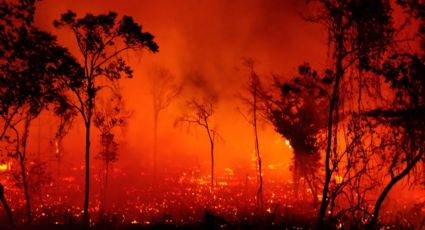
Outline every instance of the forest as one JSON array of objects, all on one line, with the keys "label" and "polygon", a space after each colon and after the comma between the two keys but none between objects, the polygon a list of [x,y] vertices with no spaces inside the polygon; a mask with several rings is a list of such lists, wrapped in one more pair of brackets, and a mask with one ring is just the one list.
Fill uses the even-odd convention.
[{"label": "forest", "polygon": [[425,0],[200,0],[123,1],[105,0],[0,0],[0,229],[323,229],[425,229]]}]

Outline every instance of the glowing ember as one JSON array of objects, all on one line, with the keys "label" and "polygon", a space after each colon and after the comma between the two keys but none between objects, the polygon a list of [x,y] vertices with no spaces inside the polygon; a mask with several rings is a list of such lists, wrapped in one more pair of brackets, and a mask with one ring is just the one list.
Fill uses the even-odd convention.
[{"label": "glowing ember", "polygon": [[344,178],[342,176],[336,175],[335,178],[335,183],[337,184],[341,184],[343,182]]},{"label": "glowing ember", "polygon": [[59,143],[56,139],[55,144],[55,152],[58,157],[60,151],[59,148]]},{"label": "glowing ember", "polygon": [[11,164],[12,163],[8,162],[6,163],[1,163],[0,166],[0,171],[4,171],[3,172],[8,170],[9,168],[10,170]]},{"label": "glowing ember", "polygon": [[[74,0],[70,1],[7,1],[0,2],[0,196],[0,229],[9,229],[7,224],[25,229],[69,229],[66,225],[118,229],[177,229],[181,227],[198,229],[315,229],[315,225],[336,229],[360,229],[366,226],[388,229],[411,229],[425,227],[424,165],[425,121],[422,116],[425,106],[425,57],[424,35],[425,13],[422,1],[367,0],[267,1],[262,0],[232,1],[205,0],[201,2],[176,0],[139,2],[133,1]],[[400,226],[385,222],[401,222]]]},{"label": "glowing ember", "polygon": [[285,140],[285,142],[284,142],[286,146],[290,147],[288,148],[292,148],[292,147],[289,140]]}]

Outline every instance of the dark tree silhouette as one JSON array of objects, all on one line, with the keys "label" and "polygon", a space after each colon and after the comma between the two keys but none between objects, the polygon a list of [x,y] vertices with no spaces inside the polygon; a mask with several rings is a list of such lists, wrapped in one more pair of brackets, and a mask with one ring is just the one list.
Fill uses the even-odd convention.
[{"label": "dark tree silhouette", "polygon": [[212,99],[204,99],[204,101],[200,101],[195,99],[193,99],[188,103],[188,107],[190,112],[186,114],[177,120],[176,124],[183,122],[190,124],[194,124],[203,128],[204,128],[208,136],[210,146],[211,164],[211,182],[210,187],[212,192],[214,189],[214,149],[216,141],[216,137],[218,136],[217,131],[211,127],[211,122],[210,120],[214,113],[214,103]]},{"label": "dark tree silhouette", "polygon": [[340,108],[339,103],[341,96],[340,91],[347,69],[352,68],[357,68],[360,72],[368,69],[379,61],[386,47],[391,40],[393,32],[390,13],[391,9],[389,0],[375,0],[371,1],[367,0],[320,0],[317,12],[320,12],[318,16],[310,19],[324,23],[328,31],[329,52],[331,55],[333,64],[333,82],[328,114],[327,143],[325,155],[325,177],[322,195],[322,200],[318,215],[317,228],[319,229],[323,228],[327,210],[330,200],[328,196],[331,179],[335,168],[331,164],[331,158],[337,156],[337,143],[339,115]]},{"label": "dark tree silhouette", "polygon": [[[375,204],[372,217],[369,226],[371,229],[376,227],[378,221],[380,209],[384,201],[388,194],[395,185],[412,173],[418,168],[417,174],[419,179],[425,172],[425,132],[423,128],[425,125],[425,81],[424,77],[425,71],[425,58],[423,50],[424,46],[421,46],[421,54],[401,53],[397,53],[389,57],[388,59],[377,72],[383,76],[386,81],[390,83],[395,95],[393,102],[389,107],[382,107],[368,112],[367,115],[375,118],[379,122],[391,127],[393,134],[385,150],[391,153],[389,156],[383,155],[382,159],[388,166],[388,171],[390,179],[380,194]],[[422,163],[422,168],[417,166]]]},{"label": "dark tree silhouette", "polygon": [[153,35],[142,31],[142,27],[134,21],[132,17],[124,16],[118,20],[116,13],[112,12],[98,15],[88,14],[81,18],[77,18],[77,15],[73,11],[68,11],[62,15],[59,20],[54,21],[54,25],[59,28],[64,27],[71,29],[76,40],[81,57],[82,65],[84,69],[83,78],[84,80],[82,89],[69,85],[70,90],[74,93],[75,98],[71,103],[75,109],[77,109],[83,118],[86,131],[85,144],[85,166],[86,170],[85,177],[85,185],[84,208],[83,222],[86,226],[89,220],[88,215],[90,180],[90,139],[91,127],[97,92],[103,87],[96,80],[102,77],[112,82],[116,81],[124,76],[131,79],[133,71],[122,56],[127,51],[139,51],[146,49],[154,52],[158,52],[158,47],[153,39]]},{"label": "dark tree silhouette", "polygon": [[293,174],[294,186],[294,194],[298,196],[298,190],[300,178],[304,178],[312,192],[314,201],[317,201],[317,173],[319,166],[321,142],[320,135],[326,128],[326,109],[328,108],[330,97],[328,92],[329,88],[333,81],[333,73],[329,70],[321,76],[307,64],[299,66],[299,76],[294,78],[290,82],[280,83],[276,78],[276,85],[281,93],[276,100],[271,95],[267,101],[267,117],[275,127],[276,131],[288,140],[294,152]]},{"label": "dark tree silhouette", "polygon": [[14,222],[12,213],[10,208],[4,196],[4,187],[0,182],[0,201],[1,201],[4,208],[6,212],[9,222],[12,226],[14,226]]},{"label": "dark tree silhouette", "polygon": [[243,65],[248,69],[249,73],[249,80],[248,85],[246,90],[249,97],[242,97],[243,102],[248,106],[249,112],[252,116],[250,119],[241,112],[248,122],[252,125],[254,136],[254,147],[257,160],[257,176],[258,188],[256,196],[257,205],[261,213],[263,210],[263,181],[262,164],[262,160],[260,150],[258,131],[258,123],[260,114],[264,111],[264,107],[262,101],[264,97],[265,93],[262,87],[259,77],[255,71],[254,65],[255,63],[253,59],[249,58],[244,58]]},{"label": "dark tree silhouette", "polygon": [[[81,69],[75,60],[66,49],[58,45],[54,36],[33,27],[34,1],[21,1],[15,4],[2,2],[0,7],[1,21],[0,33],[2,38],[0,42],[1,51],[0,56],[1,61],[0,72],[2,76],[0,83],[1,92],[0,99],[1,108],[0,113],[3,123],[4,121],[1,137],[11,144],[16,146],[8,155],[18,159],[20,168],[21,184],[24,190],[26,205],[26,213],[27,221],[32,222],[31,214],[30,197],[27,178],[27,142],[31,121],[37,117],[43,110],[53,104],[55,112],[59,114],[66,109],[66,104],[60,103],[66,97],[61,79],[71,78],[78,82],[78,78],[73,78],[79,73]],[[15,135],[12,139],[10,135]]]}]

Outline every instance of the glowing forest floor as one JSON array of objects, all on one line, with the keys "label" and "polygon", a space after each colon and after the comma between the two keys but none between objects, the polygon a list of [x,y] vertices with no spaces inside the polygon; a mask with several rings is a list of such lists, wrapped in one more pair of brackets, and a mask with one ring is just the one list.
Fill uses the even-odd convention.
[{"label": "glowing forest floor", "polygon": [[[133,184],[120,187],[120,192],[112,191],[115,196],[111,196],[106,214],[101,215],[100,195],[95,195],[90,206],[90,215],[93,222],[91,229],[180,229],[301,229],[312,229],[316,220],[317,206],[312,204],[312,193],[305,187],[301,187],[296,198],[293,190],[293,186],[289,181],[266,180],[263,196],[264,203],[263,212],[258,212],[257,204],[255,199],[256,189],[256,178],[239,178],[235,176],[225,174],[217,177],[217,184],[212,194],[210,190],[209,177],[203,176],[197,176],[192,173],[182,173],[168,176],[156,181],[155,186],[138,187]],[[82,192],[72,192],[58,200],[54,193],[43,194],[47,197],[42,203],[33,202],[33,225],[29,226],[24,224],[23,211],[24,203],[22,199],[11,201],[12,206],[15,207],[14,218],[20,229],[29,230],[48,229],[82,229],[81,222],[82,208],[74,203],[80,204]],[[385,229],[405,229],[420,225],[421,218],[425,215],[425,209],[416,210],[414,205],[406,205],[392,201],[399,209],[390,211],[386,210],[382,213],[388,220]],[[346,229],[350,227],[341,220],[336,220],[327,229]],[[6,229],[7,220],[1,207],[0,210],[0,229]],[[80,185],[68,182],[66,190],[71,191],[77,191]],[[122,178],[120,174],[116,172],[116,178]],[[20,190],[16,190],[14,194],[20,194]],[[140,176],[139,180],[148,181]]]}]

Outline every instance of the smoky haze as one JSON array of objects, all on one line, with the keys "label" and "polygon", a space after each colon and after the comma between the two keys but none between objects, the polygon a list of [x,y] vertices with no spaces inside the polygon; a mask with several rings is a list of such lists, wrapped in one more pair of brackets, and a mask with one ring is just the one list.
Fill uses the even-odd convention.
[{"label": "smoky haze", "polygon": [[[119,171],[125,171],[128,179],[148,173],[151,167],[153,128],[152,98],[150,94],[149,78],[154,77],[149,69],[153,65],[166,66],[184,87],[182,92],[160,116],[159,129],[159,167],[162,172],[179,172],[184,166],[198,167],[205,176],[209,171],[209,149],[207,137],[203,130],[195,126],[174,126],[175,120],[187,110],[186,101],[194,97],[199,98],[206,96],[215,98],[217,110],[212,119],[212,126],[217,130],[221,137],[217,144],[216,157],[217,174],[222,172],[225,167],[252,169],[242,174],[255,176],[254,146],[252,128],[236,108],[245,108],[238,95],[243,94],[249,74],[242,64],[242,57],[253,57],[256,61],[256,69],[262,78],[267,79],[272,72],[288,77],[295,73],[298,65],[307,61],[314,66],[322,66],[326,64],[326,37],[320,25],[304,21],[301,16],[305,7],[302,1],[245,0],[225,1],[187,0],[144,1],[130,0],[123,1],[101,0],[88,1],[80,0],[49,1],[45,0],[37,4],[36,24],[58,36],[58,40],[76,54],[74,39],[68,30],[55,30],[51,22],[69,9],[81,16],[87,13],[99,14],[114,11],[121,15],[130,15],[143,25],[143,29],[153,34],[160,47],[160,52],[156,54],[144,53],[136,55],[129,53],[130,63],[135,71],[134,79],[120,81],[126,106],[132,115],[126,127],[118,131],[120,139],[120,160],[113,166]],[[275,174],[286,178],[290,177],[289,167],[292,151],[284,143],[283,138],[274,132],[270,125],[265,122],[260,123],[260,143],[265,165],[283,165]],[[83,167],[83,138],[84,130],[78,117],[71,131],[64,141],[64,160],[70,167]],[[31,143],[35,146],[41,144],[42,154],[53,154],[54,149],[48,138],[41,140],[36,138],[45,134],[53,136],[56,121],[45,114],[39,121],[40,131],[34,130]],[[93,160],[96,156],[99,146],[97,132],[92,137]],[[94,168],[100,161],[92,160]]]}]

